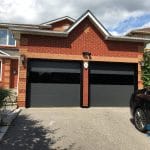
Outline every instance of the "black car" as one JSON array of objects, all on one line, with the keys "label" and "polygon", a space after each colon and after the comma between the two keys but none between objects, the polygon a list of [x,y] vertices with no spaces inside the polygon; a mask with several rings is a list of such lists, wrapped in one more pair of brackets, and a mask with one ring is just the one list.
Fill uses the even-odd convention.
[{"label": "black car", "polygon": [[150,130],[150,88],[145,88],[141,90],[139,90],[133,94],[130,101],[130,105],[131,113],[133,117],[133,119],[135,126],[138,130],[142,132],[146,132],[146,131]]}]

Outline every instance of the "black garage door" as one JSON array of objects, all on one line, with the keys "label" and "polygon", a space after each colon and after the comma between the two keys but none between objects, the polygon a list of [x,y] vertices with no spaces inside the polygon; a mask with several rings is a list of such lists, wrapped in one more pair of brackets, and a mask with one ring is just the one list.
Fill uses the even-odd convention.
[{"label": "black garage door", "polygon": [[38,60],[29,60],[28,65],[28,74],[27,95],[27,107],[59,107],[76,106],[80,106],[80,73],[81,71],[79,62],[70,62],[58,61]]},{"label": "black garage door", "polygon": [[90,66],[91,70],[90,71],[90,106],[96,107],[99,106],[114,107],[118,107],[129,106],[129,101],[132,94],[137,87],[136,88],[137,82],[137,66],[134,64],[113,63],[91,63]]}]

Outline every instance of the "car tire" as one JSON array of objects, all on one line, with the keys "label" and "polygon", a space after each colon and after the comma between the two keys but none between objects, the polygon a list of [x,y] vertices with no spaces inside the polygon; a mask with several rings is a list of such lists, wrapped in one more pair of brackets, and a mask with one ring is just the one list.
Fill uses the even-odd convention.
[{"label": "car tire", "polygon": [[144,132],[144,133],[148,130],[146,128],[147,124],[147,120],[146,115],[143,109],[141,108],[136,108],[134,115],[134,122],[135,126],[140,132]]}]

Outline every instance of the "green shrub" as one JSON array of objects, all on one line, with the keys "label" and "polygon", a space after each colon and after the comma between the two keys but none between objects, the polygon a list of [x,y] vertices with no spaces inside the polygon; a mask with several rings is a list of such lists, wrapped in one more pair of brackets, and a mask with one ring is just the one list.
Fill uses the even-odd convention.
[{"label": "green shrub", "polygon": [[4,99],[8,96],[10,96],[10,90],[6,89],[4,89],[0,88],[0,107],[2,107],[4,102]]},{"label": "green shrub", "polygon": [[145,57],[143,57],[144,59],[144,65],[142,67],[142,76],[144,87],[149,87],[150,85],[150,52],[145,52],[143,56]]}]

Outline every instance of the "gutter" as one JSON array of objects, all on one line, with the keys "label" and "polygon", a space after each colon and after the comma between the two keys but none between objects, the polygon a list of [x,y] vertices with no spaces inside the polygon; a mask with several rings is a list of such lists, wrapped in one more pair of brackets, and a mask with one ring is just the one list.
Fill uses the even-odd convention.
[{"label": "gutter", "polygon": [[34,29],[38,29],[42,28],[47,29],[45,28],[50,28],[53,26],[49,25],[40,25],[26,24],[11,24],[7,23],[9,24],[5,23],[0,23],[0,27],[14,28],[21,28]]},{"label": "gutter", "polygon": [[[64,32],[58,31],[47,30],[33,29],[17,28],[10,28],[12,27],[8,28],[15,34],[17,32],[24,34],[40,35],[48,36],[63,37],[69,37],[67,36],[71,33],[68,31]],[[146,42],[150,42],[150,39],[146,38],[131,37],[127,36],[119,36],[105,35],[105,40],[118,41],[134,42],[141,42],[145,43]]]},{"label": "gutter", "polygon": [[150,39],[146,38],[130,37],[126,36],[106,36],[105,39],[108,40],[117,41],[121,41],[134,42],[150,42]]},{"label": "gutter", "polygon": [[18,32],[25,34],[41,35],[50,36],[65,37],[69,36],[68,35],[68,33],[66,32],[53,31],[49,30],[45,30],[31,29],[17,28],[11,28],[10,26],[9,31],[10,29],[13,33]]}]

